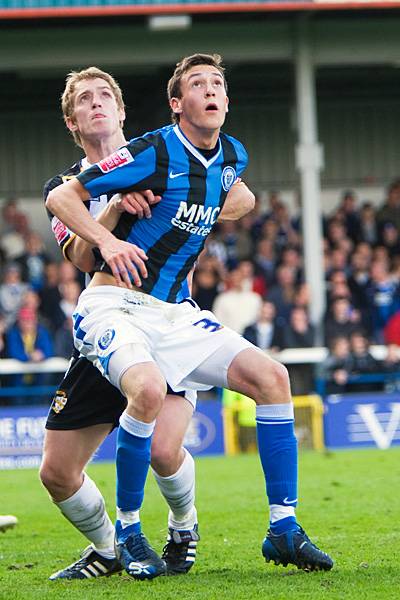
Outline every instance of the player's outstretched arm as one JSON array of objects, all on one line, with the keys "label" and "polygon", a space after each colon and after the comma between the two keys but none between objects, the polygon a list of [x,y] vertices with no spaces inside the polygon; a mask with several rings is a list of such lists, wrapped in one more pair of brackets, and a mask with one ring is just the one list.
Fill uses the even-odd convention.
[{"label": "player's outstretched arm", "polygon": [[139,271],[142,277],[147,278],[147,272],[144,261],[147,260],[146,254],[138,247],[118,239],[107,229],[92,218],[83,203],[90,195],[78,180],[73,179],[53,189],[49,194],[46,201],[46,205],[50,212],[60,219],[69,229],[90,244],[99,248],[103,258],[109,266],[118,285],[124,283],[127,287],[132,288],[131,277],[136,286],[141,286]]},{"label": "player's outstretched arm", "polygon": [[239,219],[254,209],[255,201],[255,196],[246,185],[243,181],[239,181],[231,187],[228,193],[222,210],[217,221],[231,220],[235,220]]},{"label": "player's outstretched arm", "polygon": [[[151,218],[151,207],[161,200],[161,196],[155,196],[151,190],[146,190],[139,192],[132,192],[120,195],[120,194],[113,196],[107,205],[95,219],[102,225],[111,232],[117,225],[121,214],[125,212],[135,215],[140,219],[144,217]],[[94,245],[89,243],[79,236],[75,236],[68,245],[65,252],[66,257],[78,268],[84,272],[90,272],[94,270],[95,260],[93,252]]]}]

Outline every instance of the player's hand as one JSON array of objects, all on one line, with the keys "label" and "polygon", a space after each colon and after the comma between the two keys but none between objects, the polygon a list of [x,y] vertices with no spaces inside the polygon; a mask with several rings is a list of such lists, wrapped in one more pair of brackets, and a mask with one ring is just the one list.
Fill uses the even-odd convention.
[{"label": "player's hand", "polygon": [[151,207],[156,204],[161,200],[161,196],[155,196],[151,190],[147,189],[142,191],[133,191],[128,193],[115,195],[112,200],[118,212],[127,212],[134,215],[137,215],[139,219],[146,218],[151,218]]},{"label": "player's hand", "polygon": [[147,257],[144,251],[137,246],[116,238],[111,234],[99,245],[99,249],[104,259],[110,268],[115,279],[118,285],[126,284],[127,288],[132,288],[131,277],[137,288],[141,286],[141,277],[147,278],[147,270],[145,264]]}]

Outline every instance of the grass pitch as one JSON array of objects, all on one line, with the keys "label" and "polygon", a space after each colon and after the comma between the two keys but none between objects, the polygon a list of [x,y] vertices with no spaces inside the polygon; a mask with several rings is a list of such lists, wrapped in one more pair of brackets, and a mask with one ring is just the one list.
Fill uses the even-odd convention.
[{"label": "grass pitch", "polygon": [[[197,505],[200,518],[201,541],[196,564],[188,576],[159,578],[150,582],[137,582],[124,575],[78,582],[51,582],[46,579],[50,574],[75,560],[86,542],[60,515],[39,484],[36,471],[25,470],[0,472],[0,513],[17,515],[20,522],[18,527],[0,536],[0,600],[63,599],[99,600],[105,598],[127,599],[244,600],[260,599],[283,600],[400,599],[400,512],[398,495],[400,488],[400,447],[385,451],[373,450],[344,451],[324,454],[309,452],[300,455],[300,505],[297,512],[299,520],[313,541],[332,555],[336,563],[332,572],[308,574],[293,568],[276,567],[263,561],[260,549],[267,526],[267,506],[261,469],[256,455],[197,460]],[[166,507],[150,474],[142,517],[144,532],[160,552],[166,536]],[[110,511],[114,517],[114,465],[91,465],[89,472],[105,495]]]}]

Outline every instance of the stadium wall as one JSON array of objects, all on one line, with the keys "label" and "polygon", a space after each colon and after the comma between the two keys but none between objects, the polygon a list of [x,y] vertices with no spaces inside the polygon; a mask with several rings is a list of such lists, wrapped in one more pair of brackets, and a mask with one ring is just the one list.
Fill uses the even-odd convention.
[{"label": "stadium wall", "polygon": [[[297,136],[292,63],[295,15],[272,17],[261,15],[250,15],[203,18],[184,31],[149,31],[144,20],[115,20],[106,25],[93,23],[88,28],[84,21],[77,20],[65,27],[62,20],[38,27],[36,22],[21,27],[17,24],[1,27],[0,44],[0,74],[3,83],[0,93],[0,200],[11,196],[39,199],[44,182],[80,156],[65,130],[58,108],[65,73],[72,68],[80,68],[94,63],[113,72],[120,81],[126,97],[128,114],[126,129],[128,137],[158,126],[168,119],[164,88],[172,66],[182,54],[200,50],[221,52],[229,66],[228,75],[232,100],[227,129],[245,141],[252,159],[245,178],[253,189],[260,192],[273,188],[282,189],[292,205],[298,179],[294,161],[294,148]],[[317,72],[319,138],[324,148],[325,164],[322,174],[322,202],[324,210],[332,210],[343,187],[352,187],[359,191],[360,198],[380,202],[387,182],[398,175],[397,141],[400,133],[400,115],[397,109],[400,98],[400,71],[398,67],[400,18],[393,12],[389,18],[366,16],[360,18],[317,14],[311,18],[311,40]],[[35,213],[43,208],[39,202],[30,208]]]}]

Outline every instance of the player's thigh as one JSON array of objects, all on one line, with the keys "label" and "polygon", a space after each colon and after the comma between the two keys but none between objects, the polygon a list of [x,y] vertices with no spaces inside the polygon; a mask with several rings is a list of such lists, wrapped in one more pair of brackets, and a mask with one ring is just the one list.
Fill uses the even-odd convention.
[{"label": "player's thigh", "polygon": [[229,389],[243,394],[253,399],[258,403],[267,403],[286,402],[290,401],[290,386],[287,371],[285,367],[254,346],[247,343],[238,335],[228,344],[221,347],[190,374],[190,380],[196,383],[207,384]]},{"label": "player's thigh", "polygon": [[67,478],[69,474],[74,475],[78,474],[82,472],[94,453],[110,432],[113,426],[112,422],[94,425],[80,429],[70,430],[46,430],[45,435],[41,472],[45,472],[50,479],[52,475],[56,478]]},{"label": "player's thigh", "polygon": [[165,399],[163,406],[157,417],[155,429],[152,442],[152,466],[161,476],[167,476],[176,472],[183,461],[184,455],[182,448],[184,438],[194,411],[194,406],[185,397],[173,394],[168,394]]},{"label": "player's thigh", "polygon": [[229,330],[225,340],[219,347],[209,354],[207,358],[196,367],[182,383],[188,385],[192,383],[225,388],[229,387],[228,380],[228,372],[233,362],[238,357],[245,353],[250,357],[259,352],[255,346],[234,332]]},{"label": "player's thigh", "polygon": [[248,348],[238,353],[234,358],[229,366],[227,373],[227,388],[253,398],[258,403],[290,402],[290,386],[288,374],[286,367],[277,361],[271,358],[263,352],[258,349]]}]

